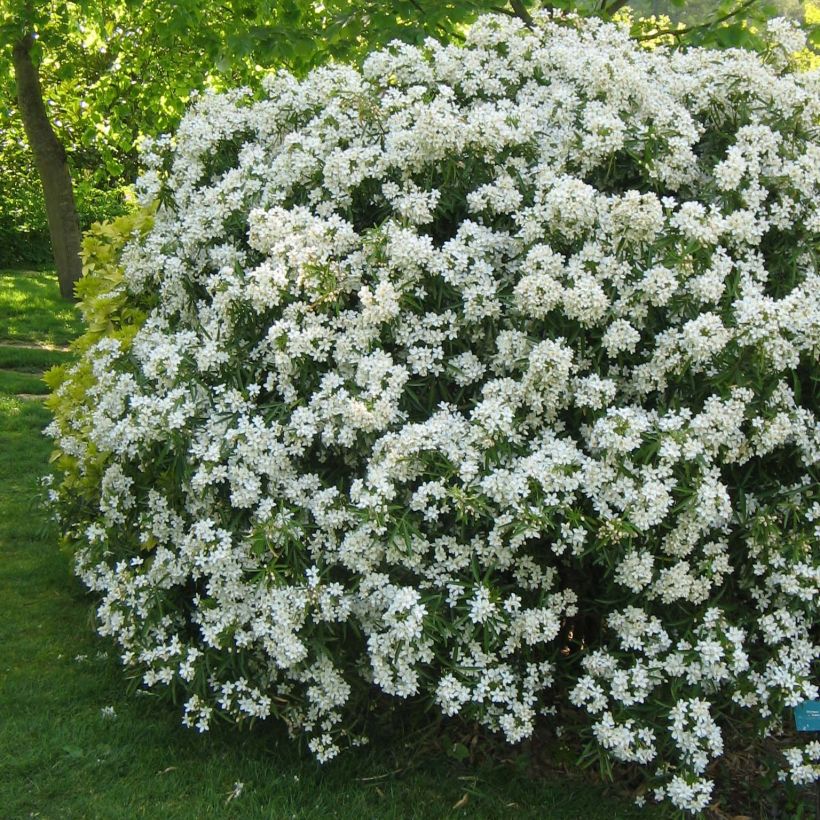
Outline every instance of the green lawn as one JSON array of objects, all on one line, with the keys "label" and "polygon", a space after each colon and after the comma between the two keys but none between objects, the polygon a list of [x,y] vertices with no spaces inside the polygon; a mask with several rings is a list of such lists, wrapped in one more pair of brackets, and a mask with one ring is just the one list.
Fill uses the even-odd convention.
[{"label": "green lawn", "polygon": [[70,302],[60,300],[56,278],[53,273],[26,271],[0,271],[0,341],[54,346],[65,345],[78,334],[81,326],[76,310]]},{"label": "green lawn", "polygon": [[36,371],[32,372],[14,369],[0,369],[0,394],[45,394],[49,391],[42,377],[42,372]]},{"label": "green lawn", "polygon": [[[320,768],[274,726],[241,733],[225,725],[203,736],[181,726],[179,710],[146,697],[127,696],[123,672],[111,647],[94,635],[92,602],[71,575],[67,557],[59,552],[36,499],[38,479],[46,470],[50,442],[40,433],[50,418],[40,400],[19,398],[15,393],[33,393],[39,371],[66,357],[58,351],[0,346],[0,596],[0,817],[5,818],[244,818],[558,818],[591,820],[659,816],[652,812],[639,813],[627,803],[579,780],[532,776],[526,758],[478,767],[457,763],[439,752],[409,757],[398,732]],[[12,304],[17,312],[0,330],[8,341],[64,343],[78,330],[73,308],[59,300],[53,275],[4,273],[0,275],[0,316]],[[236,783],[245,784],[240,794],[232,798]],[[107,717],[102,710],[112,707],[117,717]]]},{"label": "green lawn", "polygon": [[[0,340],[0,368],[26,372],[41,372],[56,364],[63,363],[71,358],[71,354],[67,351],[36,347],[21,347],[8,341],[4,344]],[[4,306],[0,302],[0,312]]]}]

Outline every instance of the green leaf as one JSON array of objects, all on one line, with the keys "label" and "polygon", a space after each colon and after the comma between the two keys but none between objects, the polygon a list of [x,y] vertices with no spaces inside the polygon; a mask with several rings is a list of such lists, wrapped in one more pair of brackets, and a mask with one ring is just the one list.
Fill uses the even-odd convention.
[{"label": "green leaf", "polygon": [[448,756],[456,760],[461,761],[469,758],[470,753],[468,747],[464,744],[460,742],[455,742],[448,748],[447,752]]}]

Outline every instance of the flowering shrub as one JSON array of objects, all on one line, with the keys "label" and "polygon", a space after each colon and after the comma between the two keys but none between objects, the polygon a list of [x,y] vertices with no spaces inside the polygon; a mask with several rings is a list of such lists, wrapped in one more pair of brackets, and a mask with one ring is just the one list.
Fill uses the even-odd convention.
[{"label": "flowering shrub", "polygon": [[[519,742],[542,720],[612,761],[641,765],[656,798],[695,812],[711,801],[713,761],[760,736],[790,734],[792,706],[819,694],[813,681],[820,525],[818,390],[820,341],[818,75],[791,75],[786,61],[740,52],[641,50],[619,28],[593,21],[540,19],[532,32],[514,19],[487,16],[473,27],[464,46],[395,46],[370,56],[361,72],[343,66],[316,70],[304,82],[278,72],[257,101],[247,91],[199,98],[175,137],[150,144],[140,194],[160,209],[89,239],[86,309],[95,324],[79,363],[53,376],[58,478],[52,491],[81,578],[99,597],[99,631],[114,638],[144,687],[184,694],[184,722],[204,731],[219,713],[241,721],[277,716],[324,761],[358,736],[362,706],[374,688],[397,698],[419,697]],[[773,764],[798,783],[817,777],[817,746],[792,743]]]}]

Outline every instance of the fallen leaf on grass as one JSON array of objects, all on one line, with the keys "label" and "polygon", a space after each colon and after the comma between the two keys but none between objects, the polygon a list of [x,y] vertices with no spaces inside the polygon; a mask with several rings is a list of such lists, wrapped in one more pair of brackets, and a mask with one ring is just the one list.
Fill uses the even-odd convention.
[{"label": "fallen leaf on grass", "polygon": [[451,807],[455,810],[463,808],[468,804],[469,800],[469,795],[470,794],[466,793]]}]

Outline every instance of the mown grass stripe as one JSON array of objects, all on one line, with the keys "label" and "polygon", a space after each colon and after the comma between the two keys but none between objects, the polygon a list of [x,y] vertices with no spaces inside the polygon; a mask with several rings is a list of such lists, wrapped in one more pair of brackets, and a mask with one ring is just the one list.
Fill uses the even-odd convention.
[{"label": "mown grass stripe", "polygon": [[31,369],[44,371],[54,366],[70,362],[74,355],[67,351],[32,348],[6,347],[0,345],[0,368],[7,369]]},{"label": "mown grass stripe", "polygon": [[33,350],[40,350],[66,352],[70,351],[70,345],[59,345],[44,343],[24,342],[17,342],[6,339],[0,340],[0,347],[5,347],[14,349]]},{"label": "mown grass stripe", "polygon": [[11,394],[35,394],[40,395],[47,394],[49,389],[42,379],[42,374],[23,372],[12,370],[2,369],[0,372],[0,392]]}]

